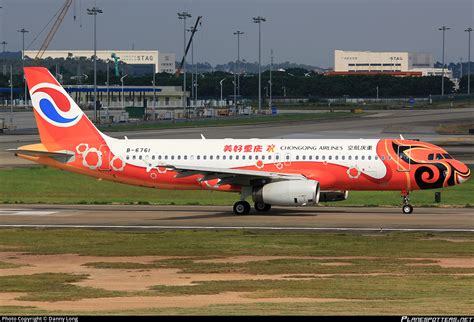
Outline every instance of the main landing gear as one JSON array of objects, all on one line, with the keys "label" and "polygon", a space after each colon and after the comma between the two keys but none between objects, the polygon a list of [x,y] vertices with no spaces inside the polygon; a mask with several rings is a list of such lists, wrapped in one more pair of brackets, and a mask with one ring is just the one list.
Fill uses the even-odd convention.
[{"label": "main landing gear", "polygon": [[[233,209],[235,215],[246,215],[250,212],[251,208],[250,204],[246,201],[239,201],[234,204]],[[260,202],[256,202],[254,205],[256,211],[259,212],[266,212],[270,210],[271,209],[271,205]]]},{"label": "main landing gear", "polygon": [[246,201],[239,201],[234,204],[233,209],[235,215],[247,215],[250,211],[251,207],[249,203]]},{"label": "main landing gear", "polygon": [[404,205],[402,207],[402,212],[405,214],[411,214],[413,211],[413,206],[409,204],[409,192],[402,192],[402,196]]}]

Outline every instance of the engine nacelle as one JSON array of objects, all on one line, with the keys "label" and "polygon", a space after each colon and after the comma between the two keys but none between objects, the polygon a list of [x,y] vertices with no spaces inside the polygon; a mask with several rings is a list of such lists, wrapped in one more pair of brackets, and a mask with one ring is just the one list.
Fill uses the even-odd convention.
[{"label": "engine nacelle", "polygon": [[321,191],[320,194],[319,202],[334,202],[347,200],[348,196],[348,191]]},{"label": "engine nacelle", "polygon": [[252,196],[254,201],[272,205],[289,206],[304,206],[317,204],[319,200],[320,189],[319,182],[311,180],[288,180],[290,181],[285,181],[269,183],[261,186],[254,187]]}]

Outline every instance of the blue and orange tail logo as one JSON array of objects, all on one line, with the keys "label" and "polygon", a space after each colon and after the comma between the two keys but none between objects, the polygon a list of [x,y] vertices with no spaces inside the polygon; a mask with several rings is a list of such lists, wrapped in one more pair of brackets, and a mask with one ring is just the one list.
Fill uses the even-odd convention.
[{"label": "blue and orange tail logo", "polygon": [[46,146],[54,149],[70,147],[79,142],[102,143],[104,140],[102,135],[95,127],[80,108],[51,74],[46,68],[38,67],[25,67],[25,75],[29,90],[42,143]]}]

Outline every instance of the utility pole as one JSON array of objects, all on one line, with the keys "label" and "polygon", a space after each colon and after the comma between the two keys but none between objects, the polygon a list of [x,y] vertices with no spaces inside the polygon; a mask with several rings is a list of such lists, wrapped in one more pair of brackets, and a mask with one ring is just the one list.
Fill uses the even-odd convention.
[{"label": "utility pole", "polygon": [[5,41],[2,41],[1,43],[3,46],[3,53],[7,52],[6,51],[6,45],[9,44]]},{"label": "utility pole", "polygon": [[14,129],[13,128],[13,86],[12,69],[12,65],[10,65],[10,104],[11,102],[10,111],[10,130]]},{"label": "utility pole", "polygon": [[237,76],[237,86],[236,84],[237,90],[237,94],[240,98],[240,72],[241,74],[240,67],[240,36],[244,34],[244,32],[238,30],[233,34],[237,36],[237,60],[236,64]]},{"label": "utility pole", "polygon": [[183,117],[186,113],[187,104],[186,91],[186,19],[192,17],[192,15],[187,12],[183,11],[183,12],[177,14],[179,19],[183,20],[184,24],[183,35],[183,53],[184,57],[183,64],[183,112]]},{"label": "utility pole", "polygon": [[23,28],[20,30],[17,31],[21,33],[22,33],[22,66],[24,85],[24,108],[26,108],[27,93],[26,76],[25,78],[24,67],[24,62],[25,54],[24,56],[25,50],[25,33],[28,33],[29,31]]},{"label": "utility pole", "polygon": [[269,88],[269,107],[272,108],[272,77],[273,59],[273,49],[271,49],[271,58],[270,71]]},{"label": "utility pole", "polygon": [[92,15],[94,18],[94,55],[93,59],[94,63],[94,122],[97,123],[97,70],[96,59],[97,61],[96,50],[97,45],[96,36],[96,18],[99,13],[103,13],[104,12],[100,9],[96,7],[92,7],[91,9],[87,9],[87,13],[88,15]]},{"label": "utility pole", "polygon": [[[195,103],[195,84],[194,65],[194,37],[193,40],[191,42],[191,73],[192,77],[191,82],[191,98]],[[195,26],[191,26],[187,31],[192,33],[196,31],[198,30],[193,27]]]},{"label": "utility pole", "polygon": [[444,81],[445,57],[445,32],[446,30],[450,30],[451,29],[445,26],[441,26],[443,27],[437,29],[440,31],[442,31],[442,40],[443,38],[442,45],[442,90],[441,95],[444,96]]},{"label": "utility pole", "polygon": [[470,76],[471,72],[470,63],[471,59],[470,58],[470,53],[471,43],[470,45],[471,39],[471,33],[473,29],[470,27],[466,29],[465,32],[468,32],[468,71],[467,76],[468,74],[468,81],[467,79],[468,84],[467,89],[467,93],[469,96],[470,92]]},{"label": "utility pole", "polygon": [[259,28],[259,47],[258,54],[259,58],[258,75],[258,111],[260,114],[261,110],[261,23],[266,21],[266,19],[260,16],[253,18],[253,22],[258,24]]}]

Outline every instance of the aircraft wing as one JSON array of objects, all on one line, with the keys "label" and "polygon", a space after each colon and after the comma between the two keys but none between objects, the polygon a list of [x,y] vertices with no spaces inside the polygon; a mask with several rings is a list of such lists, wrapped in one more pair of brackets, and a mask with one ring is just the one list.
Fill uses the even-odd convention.
[{"label": "aircraft wing", "polygon": [[247,170],[209,167],[189,166],[170,165],[165,168],[167,168],[178,172],[175,178],[182,178],[195,175],[202,175],[204,176],[198,180],[203,181],[216,179],[220,179],[218,185],[229,184],[248,185],[261,184],[262,181],[267,182],[294,180],[306,180],[306,177],[300,174],[292,174],[273,172],[268,172],[251,170]]}]

